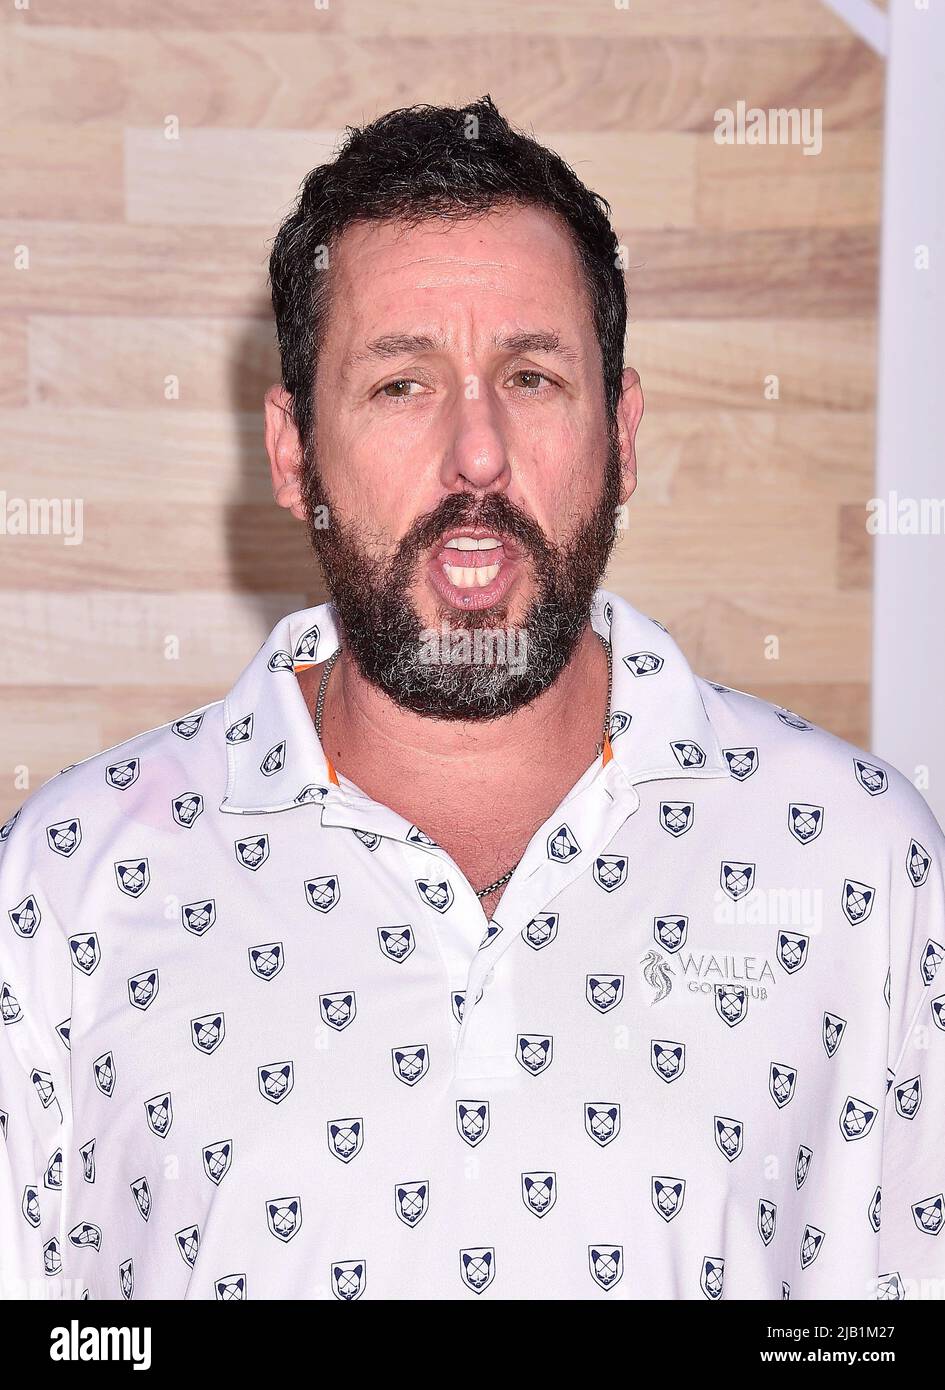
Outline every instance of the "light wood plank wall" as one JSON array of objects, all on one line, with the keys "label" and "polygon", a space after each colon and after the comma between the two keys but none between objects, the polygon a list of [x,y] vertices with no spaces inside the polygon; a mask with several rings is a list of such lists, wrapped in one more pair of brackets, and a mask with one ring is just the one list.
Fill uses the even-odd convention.
[{"label": "light wood plank wall", "polygon": [[[640,485],[607,582],[670,629],[700,673],[781,702],[860,744],[869,740],[870,564],[863,505],[871,497],[883,65],[819,0],[632,0],[627,10],[601,0],[328,0],[327,6],[271,0],[168,0],[156,10],[122,0],[32,0],[3,8],[5,126],[0,144],[0,223],[5,248],[0,286],[0,448],[5,498],[82,498],[84,543],[69,546],[58,535],[0,536],[0,815],[62,766],[222,695],[280,614],[325,597],[299,528],[270,502],[262,437],[261,396],[279,372],[265,282],[269,241],[308,169],[328,156],[341,128],[415,100],[463,104],[488,90],[508,116],[562,151],[589,185],[611,199],[619,239],[628,246],[631,316],[627,357],[642,374],[648,409],[639,437]],[[755,105],[823,109],[823,152],[810,158],[797,147],[716,145],[714,110]],[[780,399],[765,400],[765,377],[779,378]],[[180,139],[165,139],[168,118],[179,121]],[[179,399],[166,400],[167,379],[179,381]]]}]

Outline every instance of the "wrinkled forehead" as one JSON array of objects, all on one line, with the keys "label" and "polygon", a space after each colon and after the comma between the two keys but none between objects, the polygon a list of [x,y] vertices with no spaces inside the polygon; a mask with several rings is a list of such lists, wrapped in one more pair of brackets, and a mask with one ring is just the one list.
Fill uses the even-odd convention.
[{"label": "wrinkled forehead", "polygon": [[491,333],[500,325],[509,330],[535,327],[536,321],[563,334],[595,337],[590,295],[576,244],[565,222],[551,211],[530,205],[503,205],[472,216],[426,218],[419,222],[396,220],[356,222],[346,228],[328,254],[321,340],[321,352],[338,364],[379,334],[428,334],[433,338],[456,331],[461,323]]}]

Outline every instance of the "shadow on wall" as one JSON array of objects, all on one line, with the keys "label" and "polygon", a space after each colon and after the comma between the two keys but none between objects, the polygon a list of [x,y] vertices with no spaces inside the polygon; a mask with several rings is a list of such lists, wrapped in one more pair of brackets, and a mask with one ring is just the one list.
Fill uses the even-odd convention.
[{"label": "shadow on wall", "polygon": [[234,350],[230,380],[230,407],[237,422],[235,437],[238,450],[237,488],[226,502],[223,519],[230,589],[258,612],[260,626],[267,634],[278,618],[288,611],[324,602],[328,596],[321,570],[311,550],[304,525],[273,501],[265,443],[263,403],[266,390],[280,379],[279,356],[269,298],[264,293],[248,306]]}]

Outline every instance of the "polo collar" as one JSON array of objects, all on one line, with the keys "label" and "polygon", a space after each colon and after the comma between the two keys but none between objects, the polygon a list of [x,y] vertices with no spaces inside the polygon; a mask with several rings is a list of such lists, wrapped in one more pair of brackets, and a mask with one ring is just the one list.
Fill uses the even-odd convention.
[{"label": "polo collar", "polygon": [[[328,603],[289,614],[278,622],[222,702],[227,779],[220,810],[240,814],[276,812],[306,803],[339,804],[368,811],[372,829],[400,835],[403,818],[369,799],[342,776],[336,785],[295,675],[299,669],[325,661],[340,646],[338,618],[332,604]],[[600,589],[592,600],[591,625],[612,643],[613,673],[610,752],[619,772],[607,781],[628,785],[661,778],[728,776],[728,768],[703,702],[699,683],[677,645],[661,625],[639,613],[624,598]]]}]

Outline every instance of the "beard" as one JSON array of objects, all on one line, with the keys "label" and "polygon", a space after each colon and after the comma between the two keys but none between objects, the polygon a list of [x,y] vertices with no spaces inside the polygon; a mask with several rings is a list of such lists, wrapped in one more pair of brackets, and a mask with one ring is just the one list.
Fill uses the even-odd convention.
[{"label": "beard", "polygon": [[[343,644],[363,678],[382,690],[398,707],[439,720],[489,721],[517,711],[550,687],[567,665],[590,617],[590,606],[615,542],[620,483],[619,448],[615,429],[611,428],[601,496],[563,547],[551,543],[537,523],[500,493],[478,500],[456,492],[415,520],[389,559],[379,563],[356,526],[345,521],[331,501],[310,446],[305,448],[302,493],[311,543],[320,562],[340,625]],[[425,628],[410,597],[424,556],[448,528],[480,526],[518,542],[524,567],[530,568],[537,592],[517,625],[508,626],[508,605],[500,602],[485,610],[465,612],[440,604],[440,628]],[[315,519],[327,505],[329,526],[317,525]]]}]

